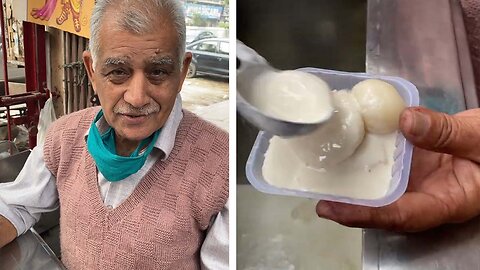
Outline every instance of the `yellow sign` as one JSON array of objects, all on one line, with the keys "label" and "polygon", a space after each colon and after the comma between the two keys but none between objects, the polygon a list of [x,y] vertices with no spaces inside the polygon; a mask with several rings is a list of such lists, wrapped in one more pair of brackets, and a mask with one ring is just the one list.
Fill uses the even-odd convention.
[{"label": "yellow sign", "polygon": [[89,38],[90,34],[89,28],[89,24],[95,0],[28,0],[28,21],[33,23],[40,24],[56,28],[73,33],[77,35]]}]

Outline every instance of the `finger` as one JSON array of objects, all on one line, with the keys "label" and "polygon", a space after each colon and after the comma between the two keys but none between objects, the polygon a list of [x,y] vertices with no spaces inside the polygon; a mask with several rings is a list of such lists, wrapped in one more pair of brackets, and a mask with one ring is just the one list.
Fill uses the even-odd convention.
[{"label": "finger", "polygon": [[370,207],[327,201],[320,201],[317,205],[316,211],[319,217],[326,218],[346,226],[352,227],[385,229],[389,230],[407,232],[416,232],[425,230],[437,226],[446,222],[448,218],[448,210],[433,197],[424,194],[416,193],[407,193],[395,203],[382,207]]},{"label": "finger", "polygon": [[469,159],[480,163],[480,134],[478,130],[480,126],[480,109],[471,110],[455,115],[448,115],[444,113],[435,112],[422,107],[412,107],[404,110],[401,115],[400,120],[400,128],[405,137],[416,146],[432,151],[451,154],[455,156]]}]

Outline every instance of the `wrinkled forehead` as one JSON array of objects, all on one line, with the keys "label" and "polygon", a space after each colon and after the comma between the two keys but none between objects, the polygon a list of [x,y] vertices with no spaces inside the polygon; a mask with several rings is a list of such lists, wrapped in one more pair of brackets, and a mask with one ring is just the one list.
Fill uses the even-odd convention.
[{"label": "wrinkled forehead", "polygon": [[115,7],[111,7],[108,11],[112,10],[112,12],[107,12],[107,16],[113,24],[114,27],[138,34],[142,34],[153,31],[166,26],[173,26],[172,22],[172,18],[166,11],[162,10],[157,10],[155,15],[153,11],[144,6],[140,8],[138,7],[124,8],[117,11],[114,10]]},{"label": "wrinkled forehead", "polygon": [[[180,58],[179,53],[180,40],[172,18],[167,12],[163,11],[158,14],[152,14],[148,9],[132,11],[128,9],[116,11],[114,7],[110,7],[107,11],[105,16],[102,20],[99,33],[99,55],[108,54],[109,47],[116,46],[122,46],[126,43],[134,49],[135,47],[135,42],[143,43],[143,41],[147,41],[151,44],[152,39],[157,40],[155,51],[156,54],[162,53],[165,54],[173,54],[173,57]],[[118,34],[123,34],[120,38]]]}]

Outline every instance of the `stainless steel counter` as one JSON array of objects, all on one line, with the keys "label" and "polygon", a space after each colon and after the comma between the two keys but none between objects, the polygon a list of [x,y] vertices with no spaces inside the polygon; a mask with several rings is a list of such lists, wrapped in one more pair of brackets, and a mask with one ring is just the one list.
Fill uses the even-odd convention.
[{"label": "stainless steel counter", "polygon": [[30,153],[30,151],[25,151],[5,158],[0,158],[0,183],[2,183],[14,181],[17,176],[23,167],[24,164]]},{"label": "stainless steel counter", "polygon": [[442,112],[453,113],[466,109],[478,107],[478,99],[476,91],[472,67],[461,8],[459,0],[386,0],[368,0],[367,20],[366,65],[368,73],[397,76],[405,78],[414,83],[419,90],[422,105]]},{"label": "stainless steel counter", "polygon": [[3,270],[41,270],[50,269],[48,270],[66,269],[63,265],[57,258],[53,252],[38,234],[32,229],[21,236],[17,238],[11,243],[0,249],[0,268]]},{"label": "stainless steel counter", "polygon": [[[0,249],[0,269],[5,270],[14,270],[59,269],[65,269],[54,253],[34,229],[31,229],[21,236],[17,238],[11,243]],[[0,183],[9,182],[14,181],[24,164],[31,151],[26,151],[4,158],[0,158]],[[53,212],[48,215],[43,215],[40,221],[35,228],[39,228],[44,231],[49,229],[58,223],[58,213]]]},{"label": "stainless steel counter", "polygon": [[363,249],[363,270],[402,270],[406,269],[411,270],[473,270],[480,269],[480,217],[469,222],[456,225],[443,226],[426,232],[414,234],[401,234],[377,230],[365,230],[364,234]]}]

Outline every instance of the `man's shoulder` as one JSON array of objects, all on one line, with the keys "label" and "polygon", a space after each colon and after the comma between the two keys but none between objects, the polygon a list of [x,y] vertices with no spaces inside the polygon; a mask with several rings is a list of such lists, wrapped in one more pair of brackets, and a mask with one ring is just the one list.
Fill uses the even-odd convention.
[{"label": "man's shoulder", "polygon": [[[181,136],[186,140],[190,150],[187,154],[188,160],[179,164],[195,164],[190,168],[196,168],[200,170],[188,170],[190,179],[195,183],[194,198],[194,211],[196,218],[202,229],[206,229],[211,221],[212,216],[216,215],[225,205],[228,198],[229,168],[229,148],[228,133],[222,129],[192,113],[183,109],[184,116],[182,121],[184,122],[180,132],[186,134]],[[193,172],[197,172],[196,176]]]},{"label": "man's shoulder", "polygon": [[57,138],[63,137],[65,133],[73,135],[74,134],[84,134],[88,129],[92,121],[96,114],[100,109],[100,107],[92,107],[84,109],[68,114],[64,115],[52,123],[52,125],[48,128],[47,135],[48,137]]},{"label": "man's shoulder", "polygon": [[92,107],[68,114],[61,117],[52,124],[48,129],[44,144],[44,155],[46,167],[57,177],[57,171],[61,162],[62,162],[68,165],[71,160],[72,155],[80,153],[82,148],[85,147],[85,143],[78,143],[84,140],[84,135],[90,126],[95,114],[99,111],[100,107]]},{"label": "man's shoulder", "polygon": [[186,137],[183,139],[194,141],[198,145],[209,145],[213,147],[221,156],[228,155],[229,140],[229,136],[226,131],[203,119],[191,112],[183,109],[184,116],[180,127],[181,133],[186,133]]},{"label": "man's shoulder", "polygon": [[100,109],[100,107],[92,107],[74,112],[64,115],[56,120],[53,124],[53,128],[57,131],[59,131],[59,129],[63,129],[69,127],[76,129],[78,129],[81,122],[85,122],[85,124],[91,123],[91,122]]},{"label": "man's shoulder", "polygon": [[62,116],[57,120],[53,123],[62,124],[74,124],[83,121],[91,122],[95,116],[101,108],[102,107],[96,106],[98,107],[91,107],[74,112]]}]

